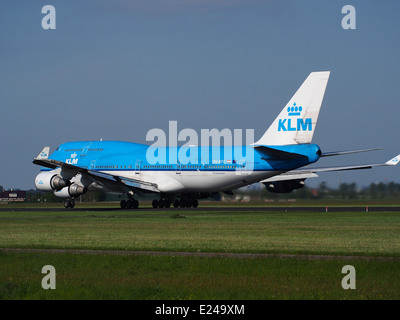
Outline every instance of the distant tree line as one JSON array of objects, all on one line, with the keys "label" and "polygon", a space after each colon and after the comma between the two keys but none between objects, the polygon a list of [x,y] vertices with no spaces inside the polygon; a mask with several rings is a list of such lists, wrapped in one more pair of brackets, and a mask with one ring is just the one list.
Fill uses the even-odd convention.
[{"label": "distant tree line", "polygon": [[[26,201],[31,203],[36,202],[46,202],[50,203],[61,202],[64,200],[55,195],[53,192],[42,192],[35,190],[28,190],[27,192],[27,196]],[[76,201],[79,202],[93,202],[106,201],[107,194],[102,192],[96,192],[89,192],[79,197]]]},{"label": "distant tree line", "polygon": [[[252,198],[273,199],[372,199],[381,200],[400,199],[400,183],[391,182],[387,183],[372,183],[367,187],[359,188],[356,183],[341,183],[338,188],[329,188],[326,182],[321,182],[317,188],[312,188],[305,186],[304,188],[295,190],[290,193],[270,193],[264,187],[260,188],[255,188],[234,190],[234,194],[249,194]],[[42,192],[35,190],[28,190],[26,201],[31,202],[60,202],[63,200],[55,196],[53,192]],[[86,202],[113,201],[118,201],[121,199],[119,195],[108,194],[101,192],[89,192],[80,197],[77,201]],[[1,185],[0,192],[6,191]],[[214,198],[217,200],[220,198]]]},{"label": "distant tree line", "polygon": [[[367,187],[359,188],[356,183],[341,183],[338,188],[329,188],[326,182],[321,182],[317,188],[312,188],[305,186],[304,188],[293,191],[293,192],[285,195],[289,198],[308,199],[400,199],[400,183],[391,182],[387,183],[372,183]],[[274,199],[274,194],[270,197]],[[278,198],[283,196],[278,196]]]}]

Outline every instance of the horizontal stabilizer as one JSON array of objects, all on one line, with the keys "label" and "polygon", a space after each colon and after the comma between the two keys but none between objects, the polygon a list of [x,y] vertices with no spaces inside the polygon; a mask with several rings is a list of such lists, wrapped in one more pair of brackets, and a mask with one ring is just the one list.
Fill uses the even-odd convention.
[{"label": "horizontal stabilizer", "polygon": [[385,166],[392,166],[397,165],[400,161],[400,153],[399,155],[391,159],[383,164],[373,164],[346,166],[334,167],[316,168],[304,169],[288,171],[276,176],[274,176],[265,180],[261,181],[262,183],[267,182],[272,182],[292,180],[311,178],[318,177],[317,173],[326,172],[344,171],[349,170],[353,170],[370,169],[374,167]]},{"label": "horizontal stabilizer", "polygon": [[267,160],[275,161],[286,160],[290,160],[295,159],[306,158],[305,156],[301,154],[284,151],[269,147],[265,146],[254,146],[255,149],[265,156],[260,159]]},{"label": "horizontal stabilizer", "polygon": [[379,150],[383,150],[380,148],[376,148],[372,149],[366,149],[360,150],[342,151],[331,152],[323,153],[322,152],[321,157],[326,157],[339,155],[343,155],[356,153],[367,152]]},{"label": "horizontal stabilizer", "polygon": [[370,164],[364,165],[348,166],[336,167],[320,168],[305,170],[299,170],[296,172],[325,172],[336,171],[353,170],[366,169],[370,169],[374,167],[385,166],[393,166],[398,164],[400,160],[400,155],[399,155],[382,164]]},{"label": "horizontal stabilizer", "polygon": [[350,166],[332,167],[318,168],[306,170],[299,170],[297,171],[302,173],[305,172],[314,172],[312,173],[319,172],[327,172],[340,171],[353,170],[370,169],[375,166],[381,166],[382,164],[378,165],[364,165]]}]

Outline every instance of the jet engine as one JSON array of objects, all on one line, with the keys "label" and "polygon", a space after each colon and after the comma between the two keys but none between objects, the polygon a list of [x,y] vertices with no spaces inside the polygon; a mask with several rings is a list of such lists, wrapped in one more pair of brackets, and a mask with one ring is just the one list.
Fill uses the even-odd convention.
[{"label": "jet engine", "polygon": [[62,189],[71,185],[71,181],[61,178],[54,170],[52,171],[48,171],[42,172],[37,175],[35,179],[35,185],[38,190],[47,192],[50,191],[58,191]]},{"label": "jet engine", "polygon": [[67,187],[65,187],[59,191],[55,191],[54,193],[57,197],[62,198],[74,198],[78,197],[83,194],[84,194],[88,191],[87,187],[79,185],[75,183],[74,183]]},{"label": "jet engine", "polygon": [[304,180],[306,179],[298,179],[294,180],[281,181],[273,182],[265,182],[266,189],[270,192],[275,193],[289,193],[295,189],[299,189],[304,187],[305,183]]}]

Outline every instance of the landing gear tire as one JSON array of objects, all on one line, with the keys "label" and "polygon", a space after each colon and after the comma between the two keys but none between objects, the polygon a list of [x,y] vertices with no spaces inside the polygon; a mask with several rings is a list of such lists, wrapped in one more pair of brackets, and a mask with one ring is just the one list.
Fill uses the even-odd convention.
[{"label": "landing gear tire", "polygon": [[137,200],[133,199],[130,199],[126,201],[126,208],[131,209],[137,209],[139,206],[139,202]]},{"label": "landing gear tire", "polygon": [[161,208],[170,208],[171,204],[171,202],[170,201],[165,199],[161,199],[158,203],[158,207]]},{"label": "landing gear tire", "polygon": [[75,203],[74,199],[67,199],[69,200],[65,200],[64,203],[64,207],[67,208],[74,208],[75,204]]},{"label": "landing gear tire", "polygon": [[152,201],[152,207],[155,208],[170,208],[171,206],[171,201],[168,199],[164,199],[156,200],[156,199]]},{"label": "landing gear tire", "polygon": [[154,208],[158,208],[159,206],[159,201],[155,199],[155,200],[152,201],[152,207]]},{"label": "landing gear tire", "polygon": [[179,208],[190,208],[190,200],[180,200],[179,206],[181,207]]},{"label": "landing gear tire", "polygon": [[139,206],[139,202],[137,200],[133,199],[128,199],[130,200],[121,200],[120,205],[121,209],[137,209]]}]

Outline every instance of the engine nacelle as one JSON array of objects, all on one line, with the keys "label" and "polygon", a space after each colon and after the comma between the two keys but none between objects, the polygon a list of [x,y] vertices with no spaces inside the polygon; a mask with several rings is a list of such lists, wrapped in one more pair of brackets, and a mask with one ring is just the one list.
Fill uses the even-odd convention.
[{"label": "engine nacelle", "polygon": [[84,194],[89,190],[85,187],[74,183],[73,184],[67,187],[65,187],[59,191],[55,191],[54,193],[57,197],[62,198],[74,198],[78,197],[83,194]]},{"label": "engine nacelle", "polygon": [[305,179],[299,179],[295,180],[280,181],[274,182],[265,182],[266,189],[270,192],[275,193],[289,193],[295,189],[299,189],[304,187],[305,183],[304,182]]},{"label": "engine nacelle", "polygon": [[64,179],[58,175],[55,171],[45,171],[47,172],[42,172],[37,175],[35,179],[35,185],[38,190],[47,192],[50,191],[57,191],[62,189],[65,187],[70,186],[71,182],[68,180]]}]

